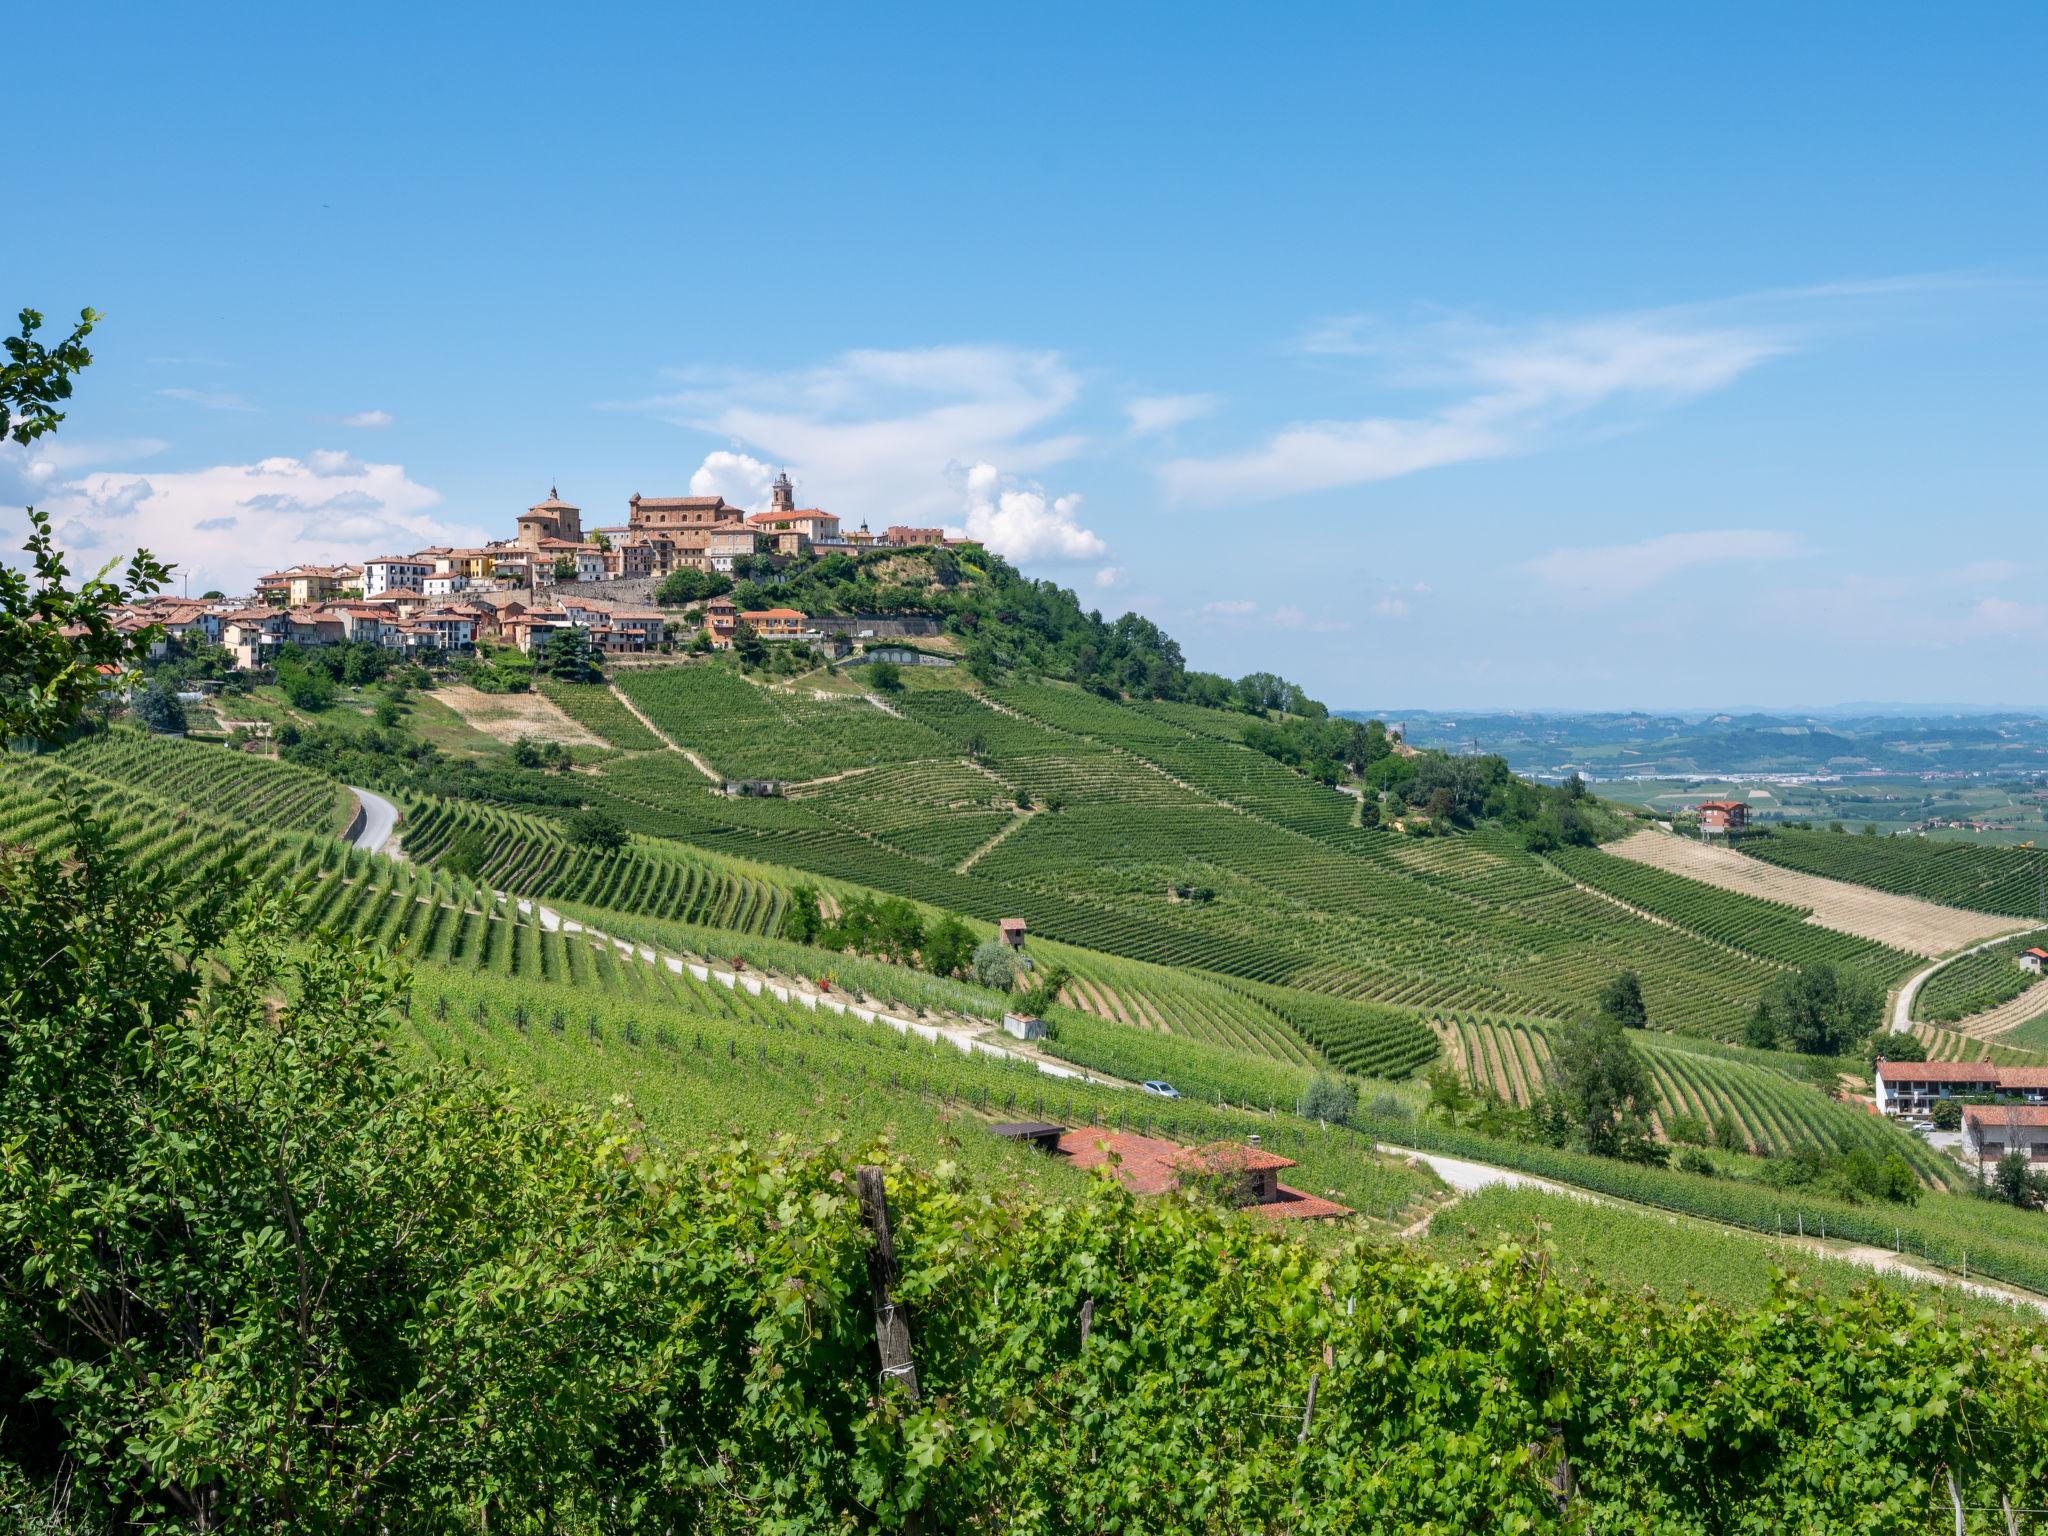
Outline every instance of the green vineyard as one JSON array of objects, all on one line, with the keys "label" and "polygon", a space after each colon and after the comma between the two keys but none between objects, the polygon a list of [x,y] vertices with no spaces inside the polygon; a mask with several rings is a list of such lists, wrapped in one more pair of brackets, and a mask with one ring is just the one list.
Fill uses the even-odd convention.
[{"label": "green vineyard", "polygon": [[[1778,1155],[1806,1143],[1833,1154],[1860,1148],[1880,1157],[1892,1152],[1904,1158],[1926,1182],[1941,1188],[1961,1188],[1964,1179],[1955,1163],[1860,1106],[1832,1101],[1814,1087],[1768,1067],[1696,1053],[1685,1042],[1645,1033],[1633,1038],[1656,1089],[1660,1126],[1682,1115],[1710,1128],[1727,1119],[1733,1122],[1746,1152]],[[1549,1030],[1538,1021],[1455,1014],[1438,1019],[1436,1027],[1471,1083],[1524,1107],[1542,1096],[1550,1048]]]},{"label": "green vineyard", "polygon": [[578,724],[613,748],[638,751],[662,750],[664,745],[607,686],[601,683],[568,683],[545,677],[536,679],[535,688]]},{"label": "green vineyard", "polygon": [[2026,948],[2048,944],[2048,930],[2037,930],[1990,948],[1965,955],[1938,970],[1914,997],[1913,1018],[1937,1024],[1956,1022],[2009,1001],[2044,981],[2040,972],[2026,970],[2017,963],[2020,952]]},{"label": "green vineyard", "polygon": [[1701,884],[1646,864],[1586,848],[1563,848],[1550,855],[1555,863],[1574,879],[1718,943],[1779,964],[1799,966],[1822,962],[1856,967],[1880,982],[1890,983],[1920,968],[1919,957],[1868,940],[1809,923],[1803,909]]},{"label": "green vineyard", "polygon": [[1948,905],[2048,922],[2048,850],[1978,845],[1899,836],[1876,838],[1789,828],[1739,843],[1742,852],[1772,864]]}]

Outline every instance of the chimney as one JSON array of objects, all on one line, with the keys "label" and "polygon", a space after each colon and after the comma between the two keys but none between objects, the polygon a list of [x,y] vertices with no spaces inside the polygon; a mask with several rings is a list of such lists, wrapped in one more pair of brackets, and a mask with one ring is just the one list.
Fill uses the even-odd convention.
[{"label": "chimney", "polygon": [[1248,1145],[1255,1150],[1261,1146],[1261,1136],[1257,1133],[1251,1133],[1248,1138]]}]

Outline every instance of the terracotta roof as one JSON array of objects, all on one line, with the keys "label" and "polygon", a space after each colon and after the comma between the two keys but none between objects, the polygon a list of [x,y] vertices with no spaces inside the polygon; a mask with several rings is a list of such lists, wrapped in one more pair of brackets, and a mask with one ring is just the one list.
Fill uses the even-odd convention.
[{"label": "terracotta roof", "polygon": [[1997,1127],[2009,1124],[2032,1127],[2048,1126],[2048,1105],[1972,1105],[1965,1107],[1963,1114],[1965,1122],[1971,1125]]},{"label": "terracotta roof", "polygon": [[1745,802],[1715,800],[1700,802],[1699,809],[1704,810],[1747,810]]},{"label": "terracotta roof", "polygon": [[631,499],[631,504],[643,507],[666,509],[713,509],[728,505],[720,496],[643,497],[636,493]]},{"label": "terracotta roof", "polygon": [[779,607],[763,610],[752,610],[744,612],[741,616],[746,619],[786,618],[802,619],[807,616],[801,611],[788,608]]},{"label": "terracotta roof", "polygon": [[1890,1082],[1928,1082],[1991,1081],[2001,1070],[1988,1063],[1914,1061],[1898,1062],[1881,1059],[1876,1064],[1876,1072]]},{"label": "terracotta roof", "polygon": [[1197,1163],[1209,1169],[1241,1169],[1245,1171],[1274,1170],[1295,1166],[1295,1161],[1264,1150],[1239,1143],[1218,1141],[1206,1144],[1189,1152],[1182,1160],[1187,1163]]},{"label": "terracotta roof", "polygon": [[1115,1177],[1137,1194],[1162,1194],[1177,1187],[1178,1178],[1175,1160],[1182,1149],[1173,1144],[1130,1133],[1114,1132],[1098,1127],[1064,1132],[1058,1139],[1058,1148],[1077,1168],[1088,1169],[1108,1164],[1114,1156],[1118,1161]]},{"label": "terracotta roof", "polygon": [[2048,961],[2048,950],[2040,947],[2031,947],[2023,952],[2026,955],[2041,958]]},{"label": "terracotta roof", "polygon": [[1279,1198],[1273,1201],[1260,1203],[1250,1208],[1258,1215],[1277,1220],[1327,1219],[1355,1214],[1352,1209],[1325,1198],[1305,1193],[1280,1183],[1277,1187]]}]

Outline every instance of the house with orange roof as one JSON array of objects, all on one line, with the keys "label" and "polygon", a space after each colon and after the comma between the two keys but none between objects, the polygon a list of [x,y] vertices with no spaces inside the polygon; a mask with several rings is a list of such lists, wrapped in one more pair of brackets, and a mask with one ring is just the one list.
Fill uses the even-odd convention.
[{"label": "house with orange roof", "polygon": [[1280,1183],[1278,1173],[1296,1163],[1256,1145],[1217,1141],[1193,1148],[1135,1133],[1093,1127],[1063,1132],[1058,1138],[1056,1151],[1080,1169],[1104,1168],[1135,1195],[1160,1195],[1197,1181],[1213,1183],[1236,1204],[1257,1215],[1274,1220],[1325,1219],[1352,1215],[1350,1208]]}]

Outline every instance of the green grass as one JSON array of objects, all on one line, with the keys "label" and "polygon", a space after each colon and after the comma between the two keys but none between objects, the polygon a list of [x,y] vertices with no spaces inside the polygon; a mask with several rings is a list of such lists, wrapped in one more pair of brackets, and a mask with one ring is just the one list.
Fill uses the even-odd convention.
[{"label": "green grass", "polygon": [[1565,1275],[1621,1290],[1649,1289],[1669,1298],[1691,1294],[1729,1305],[1756,1305],[1768,1300],[1780,1275],[1809,1292],[1839,1297],[1873,1286],[1967,1317],[2038,1325],[2040,1314],[1929,1281],[1915,1281],[1817,1255],[1811,1248],[1769,1237],[1706,1225],[1672,1215],[1628,1209],[1531,1189],[1496,1186],[1475,1193],[1436,1214],[1423,1241],[1424,1250],[1453,1262],[1477,1260],[1505,1242],[1548,1250]]}]

